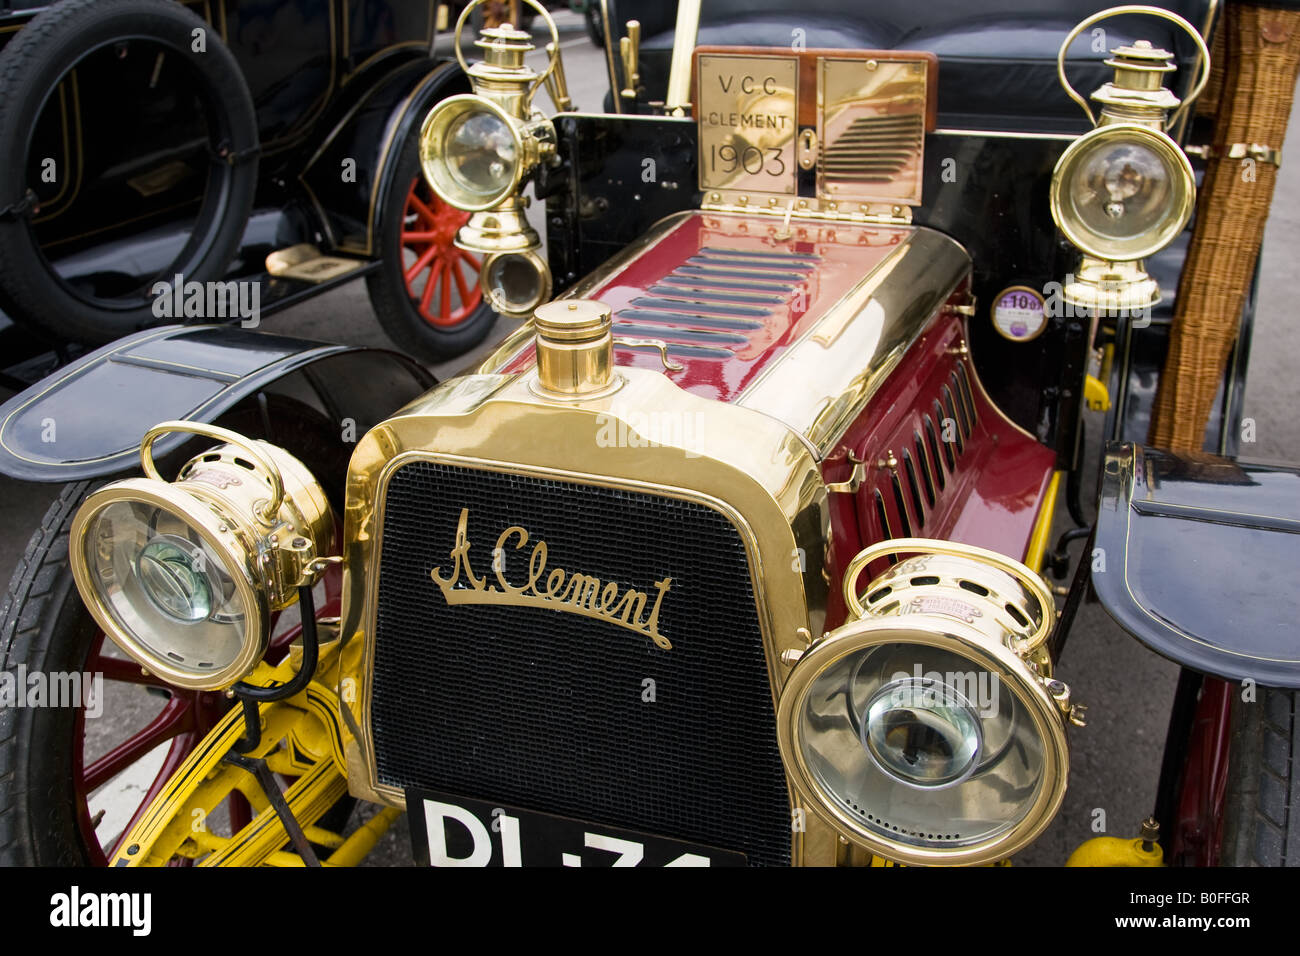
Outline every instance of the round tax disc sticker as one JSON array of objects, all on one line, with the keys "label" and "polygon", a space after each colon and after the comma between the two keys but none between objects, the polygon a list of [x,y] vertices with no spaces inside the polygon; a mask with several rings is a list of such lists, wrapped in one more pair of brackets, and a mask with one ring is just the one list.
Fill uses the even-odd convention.
[{"label": "round tax disc sticker", "polygon": [[1035,290],[1024,286],[1012,286],[1001,292],[994,301],[992,309],[992,319],[998,333],[1008,339],[1015,341],[1028,341],[1037,337],[1046,326],[1045,302],[1043,296]]}]

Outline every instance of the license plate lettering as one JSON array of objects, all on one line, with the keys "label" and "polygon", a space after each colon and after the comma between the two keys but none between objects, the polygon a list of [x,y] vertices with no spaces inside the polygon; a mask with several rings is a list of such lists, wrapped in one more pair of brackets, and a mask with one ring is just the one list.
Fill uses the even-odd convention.
[{"label": "license plate lettering", "polygon": [[602,867],[670,866],[685,867],[746,865],[745,857],[738,853],[615,828],[589,824],[567,818],[512,807],[494,806],[485,802],[460,797],[411,791],[407,796],[415,854],[418,862],[437,867],[521,867],[525,866]]}]

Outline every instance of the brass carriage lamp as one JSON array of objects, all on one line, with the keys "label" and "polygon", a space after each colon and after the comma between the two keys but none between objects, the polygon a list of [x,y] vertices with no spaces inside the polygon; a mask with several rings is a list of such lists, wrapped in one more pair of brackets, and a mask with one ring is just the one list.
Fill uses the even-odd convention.
[{"label": "brass carriage lamp", "polygon": [[[327,556],[334,540],[334,518],[324,491],[306,466],[281,448],[218,427],[195,422],[168,421],[151,428],[140,443],[144,476],[110,483],[89,495],[74,517],[68,559],[82,600],[105,634],[140,665],[174,686],[207,691],[229,687],[251,674],[268,650],[273,613],[291,606],[335,558]],[[153,461],[152,445],[170,431],[190,433],[223,442],[186,462],[175,481],[164,480]]]},{"label": "brass carriage lamp", "polygon": [[[1186,20],[1166,10],[1142,5],[1108,9],[1081,22],[1067,37],[1058,54],[1058,75],[1068,95],[1083,108],[1094,128],[1074,141],[1062,154],[1053,173],[1050,208],[1055,222],[1069,241],[1082,252],[1081,263],[1062,288],[1065,303],[1088,314],[1112,316],[1142,314],[1162,298],[1158,284],[1145,270],[1144,259],[1166,247],[1186,227],[1195,203],[1195,175],[1184,151],[1165,131],[1174,128],[1209,80],[1209,52],[1199,33]],[[1165,75],[1174,71],[1173,54],[1144,41],[1114,48],[1105,63],[1114,69],[1114,79],[1093,92],[1091,99],[1101,107],[1098,116],[1070,84],[1063,66],[1069,45],[1085,29],[1108,16],[1143,12],[1178,24],[1194,38],[1201,55],[1201,74],[1185,102],[1163,85]]]},{"label": "brass carriage lamp", "polygon": [[420,158],[424,175],[437,195],[452,206],[473,213],[455,237],[457,247],[487,256],[480,275],[480,287],[498,312],[524,316],[551,294],[550,270],[537,254],[541,240],[524,216],[525,203],[521,193],[525,180],[540,163],[555,160],[557,135],[551,121],[532,110],[532,98],[545,81],[557,105],[567,109],[570,103],[560,58],[558,32],[550,15],[534,0],[526,0],[543,17],[552,34],[547,68],[539,75],[524,59],[534,48],[530,35],[509,23],[483,30],[474,44],[483,51],[484,60],[469,65],[461,52],[460,40],[469,12],[483,0],[465,6],[456,25],[454,50],[475,92],[451,97],[438,104],[423,122],[420,137]]}]

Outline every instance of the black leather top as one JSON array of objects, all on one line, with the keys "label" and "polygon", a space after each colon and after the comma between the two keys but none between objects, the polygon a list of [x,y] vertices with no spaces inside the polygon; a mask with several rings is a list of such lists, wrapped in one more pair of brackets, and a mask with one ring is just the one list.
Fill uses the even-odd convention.
[{"label": "black leather top", "polygon": [[[1035,0],[1030,4],[1008,0],[879,0],[858,6],[839,0],[704,0],[698,44],[790,47],[796,41],[808,48],[929,50],[940,57],[938,104],[940,126],[1038,131],[1081,131],[1087,127],[1081,109],[1067,98],[1057,81],[1055,63],[1059,46],[1071,28],[1085,17],[1114,4],[1071,0]],[[1111,48],[1140,38],[1177,53],[1180,63],[1192,64],[1195,45],[1173,25],[1151,17],[1122,16],[1098,23],[1105,37],[1094,37],[1091,29],[1076,41],[1067,62],[1072,82],[1085,96],[1110,78],[1113,71],[1101,64]],[[675,4],[646,0],[608,0],[617,36],[629,18],[642,22],[642,78],[651,99],[663,99],[675,21]],[[1203,29],[1211,5],[1207,0],[1167,0],[1161,4]],[[1188,88],[1190,68],[1177,75],[1176,92]]]}]

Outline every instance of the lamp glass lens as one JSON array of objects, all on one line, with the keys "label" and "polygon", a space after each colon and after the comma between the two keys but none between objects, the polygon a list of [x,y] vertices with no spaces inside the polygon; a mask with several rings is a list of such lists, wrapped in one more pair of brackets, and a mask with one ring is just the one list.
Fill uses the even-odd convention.
[{"label": "lamp glass lens", "polygon": [[528,312],[539,304],[545,292],[545,280],[535,264],[529,257],[508,254],[494,257],[487,268],[486,282],[494,303],[499,309],[514,313]]},{"label": "lamp glass lens", "polygon": [[1153,149],[1139,142],[1108,142],[1100,144],[1078,161],[1075,174],[1069,188],[1069,198],[1078,222],[1088,231],[1109,242],[1142,241],[1151,233],[1165,227],[1175,205],[1171,172],[1163,157]]},{"label": "lamp glass lens", "polygon": [[486,199],[510,189],[519,159],[515,135],[507,122],[494,113],[479,109],[466,111],[450,122],[444,141],[447,170],[458,187],[478,198]]},{"label": "lamp glass lens", "polygon": [[918,847],[959,849],[993,840],[1025,820],[1045,782],[1044,741],[1023,702],[998,674],[952,650],[899,642],[884,644],[840,657],[813,680],[798,718],[801,755],[822,795],[860,828],[886,840]]},{"label": "lamp glass lens", "polygon": [[249,611],[223,556],[180,516],[147,501],[117,500],[105,506],[90,521],[85,539],[85,562],[102,602],[122,630],[165,665],[197,675],[221,670],[235,661],[248,638]]}]

